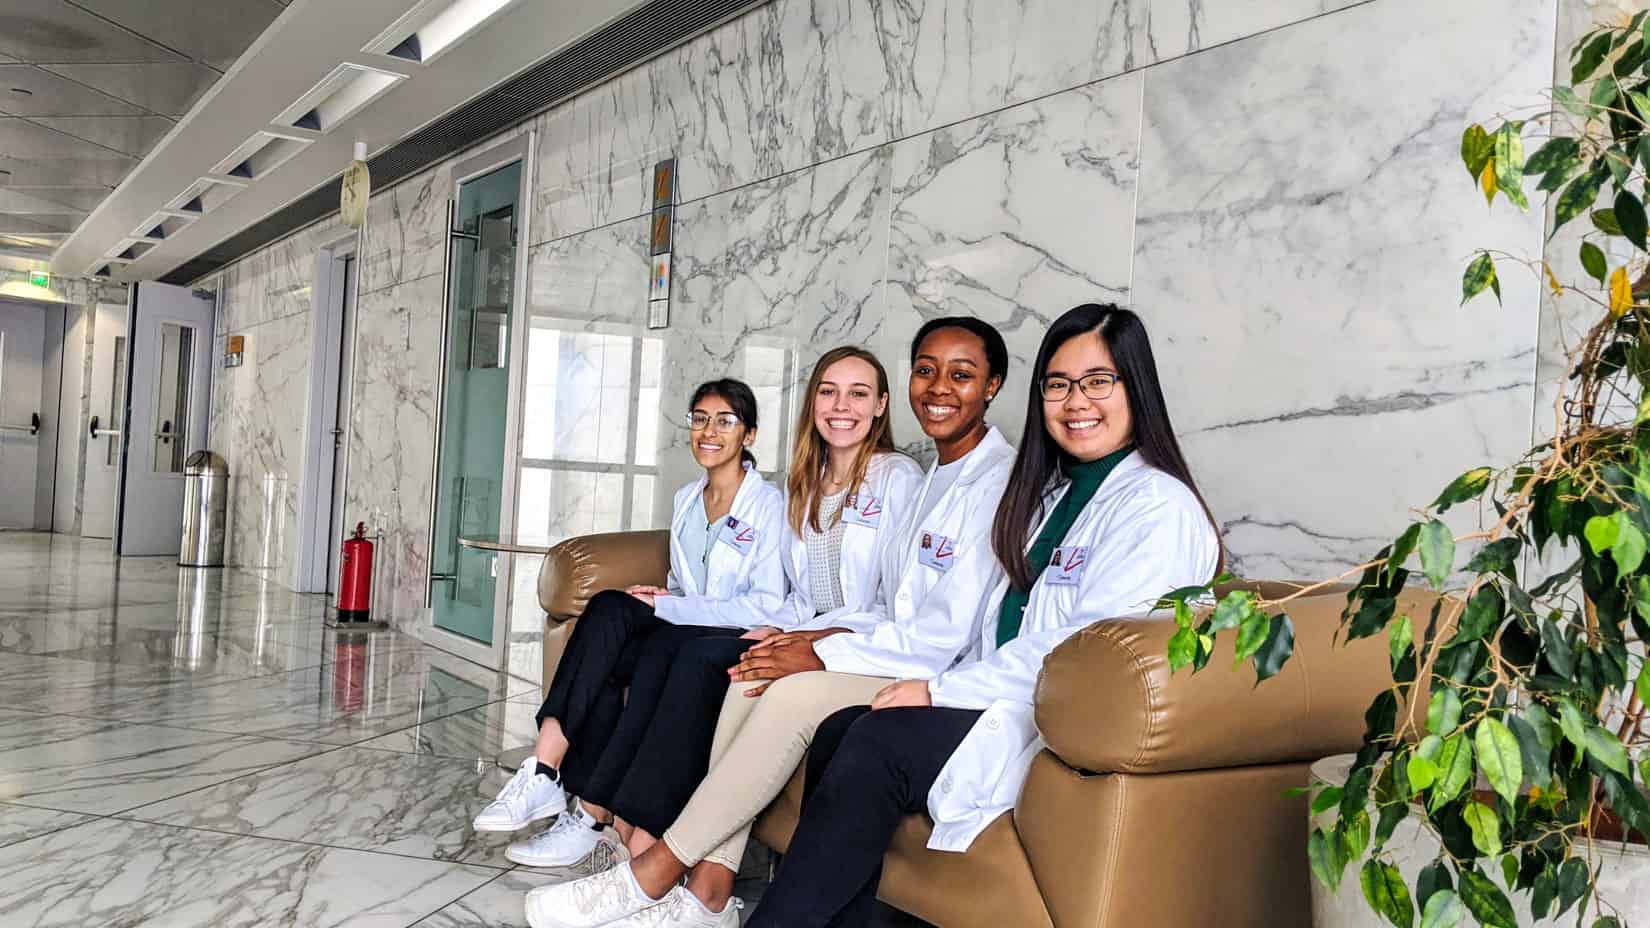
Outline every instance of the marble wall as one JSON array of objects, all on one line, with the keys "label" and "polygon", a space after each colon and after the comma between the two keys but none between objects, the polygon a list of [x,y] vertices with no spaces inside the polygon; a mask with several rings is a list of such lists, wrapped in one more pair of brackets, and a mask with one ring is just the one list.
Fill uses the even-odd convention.
[{"label": "marble wall", "polygon": [[[1555,66],[1555,0],[1362,0],[1016,0],[776,0],[513,130],[537,132],[528,263],[527,432],[519,529],[548,535],[665,524],[671,491],[692,474],[675,406],[698,381],[732,372],[759,387],[764,468],[781,463],[801,382],[821,352],[844,341],[872,346],[902,382],[909,336],[925,317],[973,313],[1000,326],[1012,346],[1011,396],[1027,388],[1027,365],[1047,322],[1077,302],[1114,299],[1147,317],[1179,429],[1241,571],[1256,576],[1311,576],[1360,559],[1461,468],[1506,459],[1528,443],[1536,386],[1541,297],[1534,281],[1507,279],[1504,300],[1457,308],[1461,267],[1476,247],[1540,254],[1542,215],[1482,206],[1455,153],[1463,125],[1537,102]],[[354,404],[350,425],[349,516],[383,530],[392,618],[415,633],[428,623],[422,608],[440,327],[444,205],[452,190],[450,162],[374,197],[363,241]],[[261,410],[276,395],[301,412],[300,363],[279,357],[307,323],[277,295],[304,273],[327,225],[266,249],[225,272],[226,312],[273,351],[222,379],[214,422],[241,461],[232,557],[239,563],[290,572],[294,452],[303,424]],[[646,331],[646,222],[651,164],[673,155],[681,167],[670,327]],[[529,572],[520,573],[512,641],[536,638]],[[897,437],[920,453],[916,424],[898,400]],[[1014,399],[993,413],[1001,428],[1017,433],[1024,407]]]}]

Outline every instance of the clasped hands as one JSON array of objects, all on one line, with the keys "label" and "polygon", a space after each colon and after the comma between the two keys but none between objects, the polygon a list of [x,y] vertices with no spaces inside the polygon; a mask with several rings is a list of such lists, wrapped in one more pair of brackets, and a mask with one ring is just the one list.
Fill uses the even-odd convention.
[{"label": "clasped hands", "polygon": [[[770,634],[760,640],[742,655],[740,662],[728,670],[732,682],[767,681],[744,691],[746,697],[758,697],[776,680],[795,673],[826,670],[825,666],[813,647],[818,640],[848,629],[833,628],[824,630]],[[892,683],[880,690],[872,700],[873,711],[905,706],[931,706],[932,702],[927,680],[903,680]]]}]

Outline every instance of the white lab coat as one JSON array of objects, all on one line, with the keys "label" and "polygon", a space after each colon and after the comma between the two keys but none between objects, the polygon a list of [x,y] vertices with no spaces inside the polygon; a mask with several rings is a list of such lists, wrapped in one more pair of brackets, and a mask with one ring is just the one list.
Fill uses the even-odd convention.
[{"label": "white lab coat", "polygon": [[[883,550],[883,591],[879,611],[836,617],[831,624],[856,630],[815,642],[814,650],[829,671],[903,679],[928,679],[948,667],[975,639],[983,611],[1001,574],[991,547],[991,532],[996,510],[1012,469],[1016,450],[992,427],[978,445],[963,457],[956,479],[918,523],[917,510],[935,473],[932,467],[916,495],[901,530]],[[944,572],[921,561],[921,541],[925,535],[950,540],[952,566]]]},{"label": "white lab coat", "polygon": [[790,592],[784,604],[764,623],[789,631],[824,629],[836,625],[836,617],[866,613],[875,609],[882,575],[880,553],[888,539],[896,535],[911,506],[916,504],[915,494],[924,477],[924,470],[911,458],[895,451],[875,455],[868,466],[866,476],[854,502],[861,511],[880,508],[875,527],[849,522],[845,511],[839,575],[844,606],[816,617],[811,595],[810,570],[806,541],[786,524],[788,544],[784,561]]},{"label": "white lab coat", "polygon": [[770,614],[783,607],[787,587],[782,553],[790,533],[786,523],[783,493],[753,469],[747,469],[727,517],[739,521],[738,530],[751,538],[742,551],[729,543],[729,526],[725,524],[707,552],[704,589],[700,589],[680,541],[681,532],[705,530],[697,521],[697,501],[709,479],[704,476],[675,494],[670,543],[671,566],[667,586],[673,595],[656,597],[654,611],[658,617],[673,624],[749,628],[766,623]]},{"label": "white lab coat", "polygon": [[[1019,636],[997,648],[994,607],[980,629],[978,658],[956,665],[930,682],[934,706],[986,710],[942,769],[928,796],[928,808],[935,824],[928,848],[961,853],[997,817],[1015,807],[1033,759],[1044,746],[1033,718],[1034,691],[1045,657],[1063,640],[1096,620],[1145,614],[1159,597],[1179,587],[1207,583],[1216,573],[1220,551],[1217,536],[1196,496],[1176,478],[1147,464],[1136,451],[1119,463],[1078,517],[1060,546],[1087,546],[1087,560],[1075,585],[1048,584],[1053,565],[1033,584]],[[1065,490],[1063,486],[1044,499],[1043,522]],[[991,597],[998,604],[1007,586],[1004,579]]]}]

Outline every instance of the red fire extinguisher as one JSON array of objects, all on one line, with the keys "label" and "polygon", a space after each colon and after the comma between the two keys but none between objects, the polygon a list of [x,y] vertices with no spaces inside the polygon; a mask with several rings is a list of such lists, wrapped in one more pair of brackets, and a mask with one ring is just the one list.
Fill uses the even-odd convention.
[{"label": "red fire extinguisher", "polygon": [[366,538],[364,523],[358,523],[352,536],[343,542],[337,605],[339,622],[368,621],[370,614],[371,581],[373,566],[373,543]]}]

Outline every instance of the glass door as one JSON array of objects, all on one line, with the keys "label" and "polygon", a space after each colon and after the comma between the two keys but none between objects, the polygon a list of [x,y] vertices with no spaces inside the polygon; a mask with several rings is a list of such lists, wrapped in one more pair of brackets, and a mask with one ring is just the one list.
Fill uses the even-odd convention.
[{"label": "glass door", "polygon": [[491,646],[500,563],[496,553],[467,546],[462,541],[493,539],[499,535],[504,501],[510,361],[509,337],[515,290],[521,161],[460,184],[451,228],[446,357],[437,471],[429,595],[436,627]]}]

